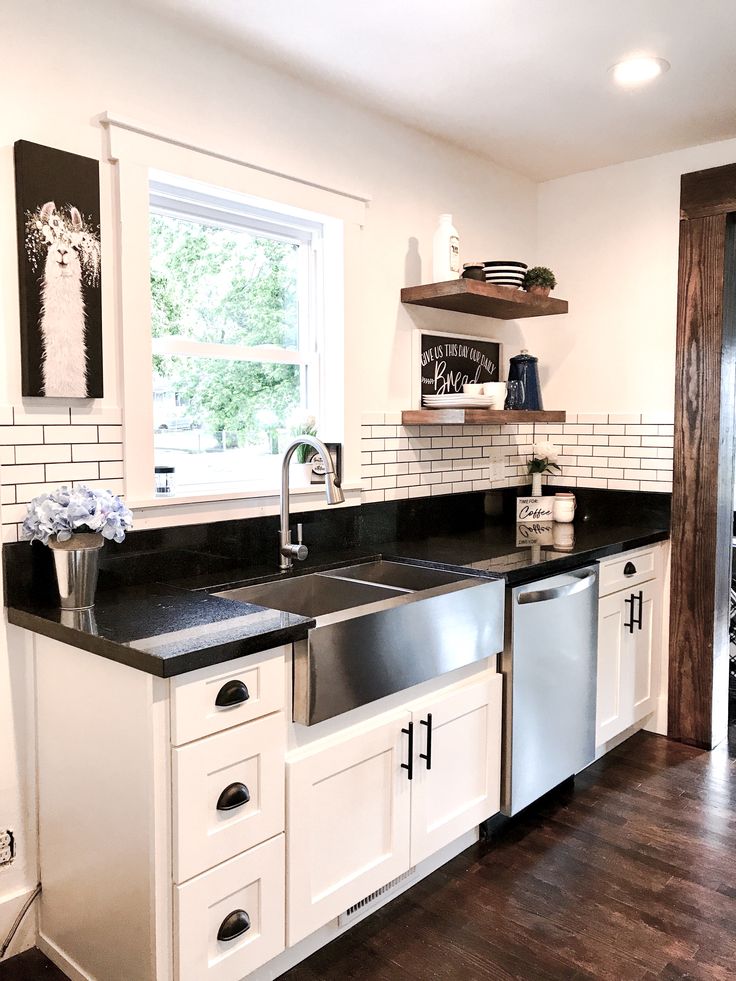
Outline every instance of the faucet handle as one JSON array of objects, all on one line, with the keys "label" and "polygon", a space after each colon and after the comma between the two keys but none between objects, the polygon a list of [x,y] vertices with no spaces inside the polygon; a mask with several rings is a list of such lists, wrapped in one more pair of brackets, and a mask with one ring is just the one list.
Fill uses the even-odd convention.
[{"label": "faucet handle", "polygon": [[282,555],[301,561],[305,560],[309,554],[307,546],[302,543],[302,525],[300,522],[297,526],[297,543],[291,543],[291,532],[288,533],[288,542],[282,547],[281,551]]}]

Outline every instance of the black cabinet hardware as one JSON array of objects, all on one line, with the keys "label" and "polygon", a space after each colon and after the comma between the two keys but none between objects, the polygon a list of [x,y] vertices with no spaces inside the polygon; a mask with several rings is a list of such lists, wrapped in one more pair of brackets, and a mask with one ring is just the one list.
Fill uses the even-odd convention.
[{"label": "black cabinet hardware", "polygon": [[632,561],[628,561],[624,567],[623,574],[628,577],[635,575],[637,571],[636,567]]},{"label": "black cabinet hardware", "polygon": [[634,627],[634,606],[635,598],[633,593],[629,597],[624,600],[625,605],[631,604],[631,608],[629,612],[630,619],[624,622],[624,629],[628,629],[630,633],[633,633]]},{"label": "black cabinet hardware", "polygon": [[224,708],[238,705],[248,700],[250,696],[246,685],[241,680],[232,680],[225,683],[217,694],[215,702],[216,706]]},{"label": "black cabinet hardware", "polygon": [[222,811],[229,811],[244,805],[250,801],[250,793],[248,787],[241,782],[235,782],[226,787],[221,793],[217,802],[216,809]]},{"label": "black cabinet hardware", "polygon": [[226,942],[234,940],[241,936],[248,931],[251,925],[249,916],[246,911],[239,909],[230,913],[222,922],[218,930],[217,939],[220,941]]},{"label": "black cabinet hardware", "polygon": [[[624,601],[626,605],[631,604],[629,615],[630,619],[624,623],[624,628],[629,630],[629,632],[633,634],[636,625],[640,631],[642,628],[643,592],[641,589],[638,593],[633,593]],[[638,612],[635,616],[635,610],[638,604]]]},{"label": "black cabinet hardware", "polygon": [[[632,624],[637,624],[639,630],[643,629],[642,621],[643,617],[643,592],[641,589],[634,597],[638,602],[638,614],[636,620],[633,616],[633,603],[632,606]],[[633,631],[633,625],[632,627],[632,633]]]},{"label": "black cabinet hardware", "polygon": [[414,725],[413,721],[408,723],[408,728],[402,728],[401,733],[408,735],[408,763],[401,763],[401,768],[408,770],[408,779],[412,781],[413,777],[414,743],[413,744]]},{"label": "black cabinet hardware", "polygon": [[426,727],[427,731],[426,753],[420,753],[420,758],[426,761],[426,769],[431,771],[432,757],[432,735],[433,731],[432,724],[432,713],[428,713],[426,720],[424,719],[420,720],[420,724]]}]

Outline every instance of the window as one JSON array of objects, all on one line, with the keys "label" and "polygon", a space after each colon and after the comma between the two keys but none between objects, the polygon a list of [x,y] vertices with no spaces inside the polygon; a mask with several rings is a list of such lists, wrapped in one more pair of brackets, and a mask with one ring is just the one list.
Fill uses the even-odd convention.
[{"label": "window", "polygon": [[322,247],[324,223],[291,209],[273,210],[257,206],[246,197],[158,176],[150,182],[149,219],[153,394],[154,465],[174,468],[173,484],[176,496],[195,496],[221,491],[239,492],[278,487],[280,453],[298,417],[310,414],[321,420],[320,362],[324,281]]}]

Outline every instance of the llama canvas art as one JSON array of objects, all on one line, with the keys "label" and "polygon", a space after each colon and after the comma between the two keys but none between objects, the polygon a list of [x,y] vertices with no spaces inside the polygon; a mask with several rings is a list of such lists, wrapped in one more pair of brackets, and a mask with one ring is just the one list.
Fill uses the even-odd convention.
[{"label": "llama canvas art", "polygon": [[23,378],[22,395],[67,398],[101,397],[102,393],[102,361],[100,284],[99,177],[97,161],[20,140],[15,146],[21,305],[21,327]]}]

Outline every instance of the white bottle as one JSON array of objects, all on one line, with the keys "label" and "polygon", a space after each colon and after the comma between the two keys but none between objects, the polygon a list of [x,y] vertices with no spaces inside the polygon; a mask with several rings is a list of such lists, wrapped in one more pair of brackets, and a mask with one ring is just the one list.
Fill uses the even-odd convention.
[{"label": "white bottle", "polygon": [[457,231],[453,225],[451,214],[442,214],[439,219],[439,223],[433,238],[433,282],[441,282],[459,278],[461,270],[460,263],[459,237]]}]

